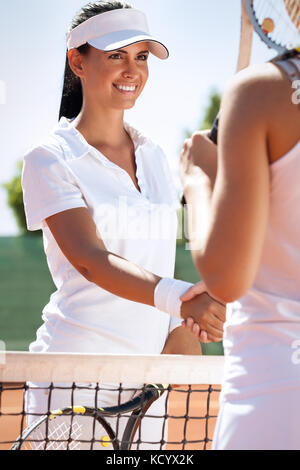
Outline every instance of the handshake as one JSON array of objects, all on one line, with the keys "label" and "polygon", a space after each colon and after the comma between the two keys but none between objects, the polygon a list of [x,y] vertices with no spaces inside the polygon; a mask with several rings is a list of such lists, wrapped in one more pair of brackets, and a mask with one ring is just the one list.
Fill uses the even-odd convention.
[{"label": "handshake", "polygon": [[192,285],[182,281],[168,278],[163,278],[156,287],[155,292],[155,305],[158,309],[178,318],[182,318],[182,325],[186,328],[203,343],[214,342],[220,342],[223,338],[223,329],[226,318],[226,306],[211,297],[208,293],[205,284],[202,282]]}]

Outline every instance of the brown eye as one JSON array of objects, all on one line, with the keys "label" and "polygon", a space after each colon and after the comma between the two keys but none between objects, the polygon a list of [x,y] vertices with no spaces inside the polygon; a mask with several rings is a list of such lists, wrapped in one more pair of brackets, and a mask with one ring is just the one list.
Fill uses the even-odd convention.
[{"label": "brown eye", "polygon": [[137,59],[142,61],[146,61],[148,60],[149,54],[142,54],[138,56]]},{"label": "brown eye", "polygon": [[119,53],[116,53],[111,55],[110,54],[109,59],[116,60],[123,58],[121,57],[123,56]]}]

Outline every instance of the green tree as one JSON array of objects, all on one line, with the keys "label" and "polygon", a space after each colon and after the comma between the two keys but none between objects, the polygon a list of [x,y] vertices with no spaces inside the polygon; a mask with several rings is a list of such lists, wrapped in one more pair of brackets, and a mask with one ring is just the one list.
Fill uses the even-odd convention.
[{"label": "green tree", "polygon": [[[213,88],[210,92],[208,98],[208,104],[204,111],[202,119],[198,127],[198,130],[204,130],[211,129],[216,118],[220,110],[221,102],[221,95],[217,90]],[[184,139],[187,139],[191,137],[193,133],[196,129],[192,131],[189,129],[185,129],[184,134]]]},{"label": "green tree", "polygon": [[40,236],[42,232],[41,231],[29,232],[27,229],[24,207],[23,194],[21,182],[21,178],[23,166],[23,160],[17,162],[16,167],[17,171],[15,176],[8,182],[1,185],[7,192],[7,199],[8,205],[11,209],[14,215],[21,235],[27,235]]},{"label": "green tree", "polygon": [[209,98],[209,103],[206,109],[205,110],[203,119],[199,129],[202,130],[211,129],[216,118],[220,110],[221,102],[221,95],[217,90],[213,89],[210,93]]}]

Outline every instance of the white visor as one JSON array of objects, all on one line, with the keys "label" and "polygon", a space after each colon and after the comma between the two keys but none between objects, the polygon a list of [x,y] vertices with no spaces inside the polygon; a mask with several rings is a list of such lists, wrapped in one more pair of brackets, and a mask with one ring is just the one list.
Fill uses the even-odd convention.
[{"label": "white visor", "polygon": [[135,9],[127,8],[129,9],[118,9],[106,12],[95,16],[87,20],[72,30],[67,37],[67,44],[68,50],[80,47],[82,45],[87,43],[100,50],[108,52],[112,51],[140,42],[149,42],[149,51],[162,60],[169,58],[169,51],[164,45],[150,34],[146,16],[143,12]]}]

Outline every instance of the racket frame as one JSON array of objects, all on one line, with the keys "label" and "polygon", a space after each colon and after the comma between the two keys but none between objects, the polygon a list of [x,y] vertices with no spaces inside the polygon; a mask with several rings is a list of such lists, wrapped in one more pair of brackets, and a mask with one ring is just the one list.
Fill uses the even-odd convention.
[{"label": "racket frame", "polygon": [[249,66],[251,60],[251,56],[253,41],[253,35],[254,31],[253,26],[250,20],[244,1],[241,1],[241,32],[239,54],[237,69],[237,72],[241,71]]},{"label": "racket frame", "polygon": [[256,15],[255,10],[253,6],[255,0],[242,0],[243,6],[246,11],[255,31],[263,42],[271,49],[275,49],[281,56],[290,50],[292,51],[294,49],[289,49],[280,44],[279,44],[270,37],[263,31]]},{"label": "racket frame", "polygon": [[[129,401],[118,406],[100,408],[96,408],[81,406],[75,406],[57,410],[42,416],[31,425],[26,428],[9,450],[22,450],[22,446],[28,442],[29,436],[42,425],[63,416],[84,416],[93,418],[102,425],[109,437],[114,450],[130,450],[137,430],[143,417],[153,403],[159,398],[169,386],[160,384],[147,384],[139,394]],[[112,428],[105,418],[112,417],[117,417],[129,413],[131,413],[125,428],[122,439],[119,443]],[[45,451],[47,447],[47,437],[45,443]],[[33,440],[33,442],[39,442],[39,440]]]}]

